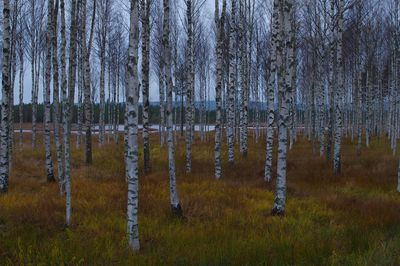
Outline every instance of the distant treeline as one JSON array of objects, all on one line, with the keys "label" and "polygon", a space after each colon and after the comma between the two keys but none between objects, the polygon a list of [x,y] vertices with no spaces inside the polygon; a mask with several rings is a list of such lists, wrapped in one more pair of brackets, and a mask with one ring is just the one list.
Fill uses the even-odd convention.
[{"label": "distant treeline", "polygon": [[[119,103],[114,106],[112,105],[106,104],[105,111],[106,116],[104,121],[108,124],[113,122],[112,115],[120,124],[124,124],[124,115],[125,103]],[[158,104],[151,104],[149,107],[150,124],[158,124],[160,120],[160,109]],[[176,105],[173,114],[175,124],[181,124],[182,121],[185,122],[185,109],[182,110],[181,105]],[[23,104],[23,123],[32,123],[32,104]],[[205,111],[207,119],[206,120],[208,124],[215,124],[215,110],[211,108]],[[93,123],[99,123],[100,105],[96,103],[93,107]],[[37,107],[38,112],[37,115],[37,123],[43,123],[44,109],[43,104],[38,104]],[[249,109],[249,114],[250,122],[255,122],[256,118],[256,109],[254,104],[250,104]],[[260,106],[259,111],[260,123],[264,122],[267,114],[265,106]],[[15,123],[19,123],[19,105],[14,106],[13,118]],[[78,105],[75,105],[73,109],[72,123],[77,123],[78,119]],[[200,110],[196,104],[195,123],[200,123]],[[143,106],[139,105],[139,123],[142,124],[142,112]],[[225,121],[225,109],[222,114]],[[297,112],[301,113],[300,107]],[[51,116],[53,119],[53,112]]]},{"label": "distant treeline", "polygon": [[[113,122],[112,115],[120,124],[124,123],[125,103],[119,103],[114,106],[106,104],[105,111],[105,121],[108,125]],[[159,123],[160,119],[160,109],[159,105],[150,105],[149,109],[149,113],[150,123],[155,124]],[[32,123],[32,104],[23,104],[23,123]],[[37,122],[42,124],[44,113],[44,104],[37,104]],[[96,103],[93,107],[93,123],[99,123],[100,105]],[[177,105],[174,109],[174,114],[176,113],[174,119],[175,123],[180,123],[181,111],[181,107]],[[77,124],[78,118],[78,105],[75,105],[73,109],[72,116],[72,122]],[[15,104],[14,108],[13,117],[15,123],[19,123],[19,106]],[[210,123],[215,123],[215,113],[214,109],[206,112]],[[139,123],[142,123],[142,113],[143,107],[141,104],[139,107]],[[200,109],[196,108],[196,122],[198,119],[199,115],[199,110]],[[51,112],[51,116],[53,119],[53,109]]]}]

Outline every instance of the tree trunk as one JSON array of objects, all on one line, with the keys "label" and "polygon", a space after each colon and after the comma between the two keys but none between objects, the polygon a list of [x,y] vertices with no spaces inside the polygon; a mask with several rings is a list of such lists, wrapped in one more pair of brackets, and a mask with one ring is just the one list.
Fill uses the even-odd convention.
[{"label": "tree trunk", "polygon": [[84,71],[83,73],[84,77],[84,99],[85,121],[85,163],[88,165],[92,164],[92,146],[91,129],[92,117],[91,94],[91,90],[90,67],[90,54],[92,42],[94,25],[96,12],[96,0],[93,1],[93,11],[90,31],[89,42],[87,45],[86,40],[86,26],[85,28],[86,20],[86,0],[82,0],[82,19],[83,23],[82,28],[82,43]]},{"label": "tree trunk", "polygon": [[272,31],[271,38],[271,68],[268,81],[267,99],[268,111],[267,133],[266,146],[266,155],[265,170],[264,177],[265,181],[270,182],[272,178],[272,162],[273,140],[273,129],[275,117],[274,99],[277,68],[277,52],[280,45],[280,40],[281,22],[280,7],[279,0],[274,0],[273,7]]},{"label": "tree trunk", "polygon": [[128,52],[126,87],[126,102],[127,132],[127,153],[126,160],[128,187],[127,220],[127,230],[129,245],[132,249],[136,251],[140,249],[138,223],[138,191],[139,187],[138,180],[138,113],[139,84],[138,73],[138,51],[139,33],[138,24],[139,20],[138,9],[138,4],[137,0],[131,0],[130,17],[129,47]]},{"label": "tree trunk", "polygon": [[50,94],[51,82],[51,65],[52,47],[51,43],[52,35],[52,20],[53,16],[54,0],[48,0],[48,22],[46,39],[47,49],[46,55],[45,76],[45,94],[44,103],[45,107],[44,120],[44,134],[45,156],[45,162],[47,178],[47,182],[54,182],[55,180],[53,170],[53,166],[51,152],[51,139],[50,134],[51,112]]},{"label": "tree trunk", "polygon": [[246,106],[247,84],[247,59],[246,61],[247,53],[247,31],[244,30],[244,26],[246,18],[246,2],[243,8],[243,2],[240,2],[239,7],[239,14],[240,18],[239,19],[239,45],[240,53],[239,51],[240,71],[240,116],[240,121],[239,119],[240,127],[240,153],[245,157],[247,150],[247,130],[246,119],[247,113]]},{"label": "tree trunk", "polygon": [[[322,76],[322,72],[320,66],[318,65],[315,70],[317,75],[315,76],[317,87],[318,93],[319,115],[319,133],[320,147],[319,154],[320,152],[320,157],[324,157],[325,141],[325,103],[324,105],[325,99],[325,89],[323,85]],[[324,58],[317,57],[323,62]]]},{"label": "tree trunk", "polygon": [[167,96],[167,108],[166,112],[167,116],[167,132],[168,154],[169,167],[170,189],[170,200],[172,212],[177,215],[182,215],[182,210],[177,190],[176,181],[175,161],[173,135],[172,105],[172,89],[171,66],[171,53],[169,41],[170,37],[170,0],[163,0],[164,19],[163,22],[163,38],[162,42],[163,46],[163,57],[164,80],[166,88]]},{"label": "tree trunk", "polygon": [[[36,65],[37,57],[36,48],[36,44],[35,37],[36,39],[36,34],[35,30],[32,30],[31,35],[31,85],[32,91],[31,89],[32,105],[32,149],[36,149],[36,132],[37,110],[37,94],[36,87],[37,89],[36,82],[37,84],[36,73]],[[30,7],[31,9],[31,19],[32,25],[36,19],[35,12],[36,6],[33,4],[34,5]]]},{"label": "tree trunk", "polygon": [[3,50],[2,83],[2,89],[1,112],[1,120],[0,147],[1,145],[0,154],[0,193],[5,193],[8,189],[9,167],[9,122],[10,117],[9,110],[10,101],[9,103],[9,97],[11,89],[10,78],[9,73],[10,75],[9,57],[10,59],[10,7],[9,0],[3,0],[3,25],[2,29],[3,43]]},{"label": "tree trunk", "polygon": [[231,21],[229,39],[230,37],[229,44],[229,77],[228,100],[228,161],[230,165],[233,165],[235,161],[234,151],[235,145],[234,133],[235,117],[234,103],[235,99],[235,54],[236,38],[235,34],[236,32],[235,28],[236,6],[236,0],[232,0]]},{"label": "tree trunk", "polygon": [[277,56],[279,87],[279,100],[280,104],[278,134],[279,134],[278,141],[277,179],[274,206],[272,210],[272,215],[284,215],[286,199],[287,152],[288,144],[288,132],[289,112],[288,108],[290,104],[290,95],[292,88],[292,76],[295,70],[294,61],[292,37],[293,32],[291,20],[293,17],[293,0],[285,0],[282,7],[283,15],[282,21],[283,31],[282,29],[283,38],[279,38],[280,45],[277,51]]},{"label": "tree trunk", "polygon": [[62,44],[61,55],[62,83],[63,111],[63,126],[64,148],[64,172],[66,200],[66,225],[70,227],[71,221],[71,180],[70,171],[71,167],[70,144],[71,122],[71,107],[73,104],[75,86],[76,72],[76,51],[77,23],[77,18],[79,15],[79,5],[77,5],[77,0],[72,0],[71,5],[71,19],[70,42],[69,54],[68,77],[68,91],[67,88],[67,84],[65,71],[66,67],[66,47],[65,24],[65,17],[64,0],[61,0],[61,13],[62,15],[61,24],[62,22],[61,31]]},{"label": "tree trunk", "polygon": [[52,50],[53,72],[54,70],[53,77],[53,95],[54,117],[54,133],[56,148],[57,161],[58,179],[61,180],[63,179],[62,147],[60,139],[60,128],[61,114],[59,98],[59,80],[58,55],[57,28],[58,14],[59,0],[56,0],[54,9],[53,13],[52,38]]},{"label": "tree trunk", "polygon": [[160,147],[164,147],[165,137],[165,132],[164,134],[165,128],[165,94],[164,81],[165,83],[163,76],[164,75],[163,70],[163,64],[162,60],[160,60],[159,73],[158,72],[159,86],[159,97],[160,117],[159,132],[160,136]]},{"label": "tree trunk", "polygon": [[149,80],[150,46],[150,0],[141,0],[142,12],[142,23],[143,27],[142,40],[142,69],[143,107],[143,142],[144,168],[145,172],[149,172],[151,168],[150,161],[150,151],[149,128]]},{"label": "tree trunk", "polygon": [[214,148],[215,156],[215,178],[220,179],[222,175],[221,156],[221,149],[222,133],[221,124],[222,120],[221,116],[222,108],[222,100],[221,96],[222,92],[222,86],[223,72],[222,68],[223,60],[223,53],[224,31],[225,16],[226,6],[226,0],[223,0],[223,4],[222,13],[219,18],[219,14],[218,5],[219,5],[218,0],[215,0],[216,9],[215,14],[215,22],[217,26],[217,47],[216,54],[217,58],[216,67],[216,111],[215,134],[215,150]]},{"label": "tree trunk", "polygon": [[[83,125],[82,125],[84,117],[84,113],[82,104],[83,98],[83,87],[84,87],[83,83],[84,75],[83,76],[84,71],[83,54],[82,46],[83,45],[79,46],[78,55],[78,63],[77,78],[78,96],[77,109],[76,107],[77,112],[77,116],[76,129],[77,133],[76,138],[76,149],[80,149],[81,148],[82,136]],[[82,42],[80,39],[77,43]],[[77,38],[81,38],[81,35],[80,37]]]},{"label": "tree trunk", "polygon": [[101,39],[99,44],[100,48],[99,47],[100,67],[100,103],[99,126],[99,144],[102,145],[104,144],[105,132],[105,85],[106,63],[106,53],[107,35],[109,28],[110,5],[110,1],[108,0],[104,3],[106,5],[103,11],[102,18],[98,21],[101,23],[100,30],[99,38]]},{"label": "tree trunk", "polygon": [[192,164],[192,150],[193,128],[193,107],[194,103],[193,100],[195,84],[194,75],[194,62],[193,39],[193,31],[192,4],[192,0],[186,0],[187,16],[187,29],[188,33],[187,46],[187,63],[186,61],[187,69],[187,80],[186,103],[186,164],[186,172],[191,174]]},{"label": "tree trunk", "polygon": [[344,90],[344,77],[343,79],[344,72],[342,51],[343,47],[343,20],[344,4],[344,0],[339,0],[338,13],[338,21],[337,44],[337,53],[338,75],[338,87],[336,91],[335,100],[335,114],[336,118],[335,133],[334,158],[334,162],[333,167],[335,174],[341,174],[341,150],[342,128],[342,109],[341,107],[342,93]]},{"label": "tree trunk", "polygon": [[[19,129],[20,133],[19,140],[19,145],[22,146],[23,144],[23,104],[24,84],[24,48],[22,36],[21,35],[19,46],[19,57],[20,61],[19,80]],[[22,25],[21,28],[23,27]]]}]

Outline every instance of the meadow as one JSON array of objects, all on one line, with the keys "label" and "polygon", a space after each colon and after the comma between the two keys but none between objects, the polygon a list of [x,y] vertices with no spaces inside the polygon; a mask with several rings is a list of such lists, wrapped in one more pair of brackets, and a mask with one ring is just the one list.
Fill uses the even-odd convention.
[{"label": "meadow", "polygon": [[44,163],[44,150],[40,134],[38,150],[31,150],[30,136],[25,134],[23,147],[15,146],[9,193],[0,196],[0,265],[400,265],[400,195],[396,190],[398,157],[392,155],[388,141],[384,139],[373,139],[369,149],[363,148],[361,156],[357,156],[355,145],[345,138],[343,146],[343,173],[339,176],[332,176],[332,166],[317,154],[312,153],[311,144],[301,136],[288,155],[288,199],[285,217],[270,216],[274,195],[274,182],[267,184],[263,179],[265,155],[265,140],[255,143],[250,137],[248,158],[242,158],[236,153],[236,165],[230,169],[227,163],[226,145],[223,146],[223,179],[214,180],[213,137],[203,144],[197,136],[193,148],[193,174],[184,174],[184,138],[179,137],[176,146],[178,189],[183,209],[184,217],[176,217],[171,214],[169,202],[169,185],[166,146],[160,148],[157,134],[151,135],[151,152],[152,172],[145,175],[140,160],[139,220],[141,251],[135,254],[128,247],[126,236],[126,208],[127,186],[124,174],[123,143],[121,135],[117,146],[113,141],[101,148],[94,139],[93,166],[84,166],[83,150],[75,149],[75,136],[72,141],[72,226],[68,228],[64,224],[65,199],[59,194],[58,183],[46,183]]}]

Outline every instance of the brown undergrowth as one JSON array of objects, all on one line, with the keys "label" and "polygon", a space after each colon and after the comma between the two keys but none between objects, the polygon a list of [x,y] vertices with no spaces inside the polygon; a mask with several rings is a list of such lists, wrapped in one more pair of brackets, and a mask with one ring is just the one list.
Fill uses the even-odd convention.
[{"label": "brown undergrowth", "polygon": [[[269,216],[273,201],[274,184],[266,184],[263,180],[265,141],[256,144],[250,137],[248,158],[244,159],[236,151],[236,165],[230,169],[227,163],[223,163],[223,177],[220,181],[213,178],[213,137],[209,135],[209,141],[202,143],[197,137],[193,149],[193,174],[184,174],[184,138],[178,137],[176,153],[178,188],[182,203],[185,219],[177,219],[170,214],[166,147],[159,148],[157,134],[152,134],[151,149],[152,171],[146,175],[140,170],[140,200],[139,219],[142,250],[138,253],[133,253],[128,249],[125,236],[126,226],[126,201],[127,187],[125,183],[122,136],[118,145],[111,141],[102,148],[97,146],[97,139],[93,147],[93,166],[84,166],[83,151],[75,149],[75,137],[72,137],[72,205],[72,227],[66,228],[64,224],[64,198],[59,195],[57,183],[46,184],[44,165],[44,153],[40,134],[38,149],[32,152],[29,135],[24,135],[24,146],[19,148],[16,143],[9,193],[0,196],[0,264],[9,265],[231,265],[400,265],[400,196],[396,191],[397,157],[392,156],[386,139],[373,139],[370,149],[364,148],[361,156],[356,156],[355,145],[346,139],[343,145],[343,170],[340,176],[332,176],[332,166],[317,154],[313,155],[309,142],[300,137],[288,158],[288,196],[286,216],[282,218]],[[227,162],[226,145],[222,156]]]}]

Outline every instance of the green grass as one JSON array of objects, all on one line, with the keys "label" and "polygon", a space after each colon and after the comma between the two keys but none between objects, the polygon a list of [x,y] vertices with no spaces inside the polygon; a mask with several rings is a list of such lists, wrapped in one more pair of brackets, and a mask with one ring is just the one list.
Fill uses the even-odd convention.
[{"label": "green grass", "polygon": [[370,149],[364,149],[360,157],[356,156],[355,145],[346,140],[343,145],[343,174],[337,177],[332,175],[332,166],[317,155],[313,155],[310,144],[301,137],[289,154],[288,163],[288,196],[286,216],[282,218],[270,216],[274,195],[274,184],[266,184],[263,180],[265,141],[255,144],[251,138],[248,158],[244,159],[236,152],[237,164],[232,168],[228,168],[226,149],[224,145],[223,179],[218,181],[213,178],[213,140],[202,144],[198,138],[193,148],[193,174],[186,175],[184,171],[184,139],[179,137],[176,152],[178,188],[184,211],[184,219],[176,218],[170,214],[166,147],[161,148],[157,145],[158,137],[154,134],[151,147],[152,171],[148,176],[140,172],[140,201],[139,218],[141,251],[135,254],[129,250],[126,238],[126,200],[127,188],[124,175],[123,145],[111,143],[101,148],[94,144],[93,165],[87,168],[83,161],[83,151],[73,149],[72,194],[73,212],[71,228],[66,228],[64,224],[64,198],[59,195],[57,184],[48,184],[45,177],[43,148],[41,142],[37,151],[31,151],[28,136],[23,148],[16,148],[9,193],[0,197],[0,265],[400,265],[400,195],[396,191],[397,158],[391,155],[388,141],[374,139]]}]

